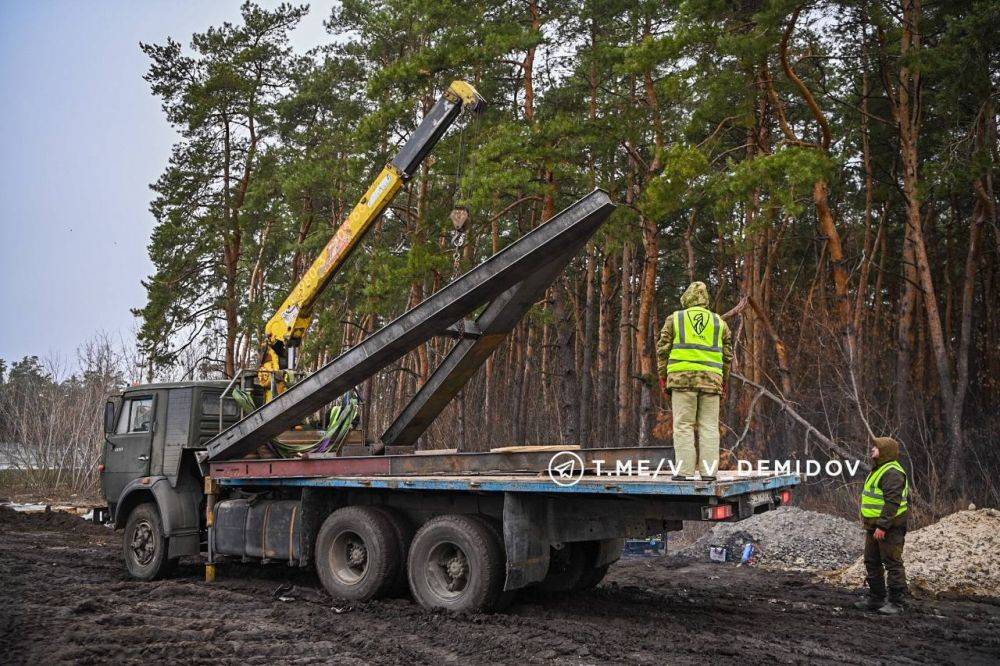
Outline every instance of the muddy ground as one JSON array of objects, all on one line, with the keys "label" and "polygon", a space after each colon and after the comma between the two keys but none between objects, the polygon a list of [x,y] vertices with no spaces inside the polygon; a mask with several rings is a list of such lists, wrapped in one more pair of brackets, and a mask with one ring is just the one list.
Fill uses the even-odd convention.
[{"label": "muddy ground", "polygon": [[[734,663],[998,663],[1000,659],[1000,601],[917,599],[903,619],[888,619],[847,609],[857,593],[817,584],[806,574],[780,573],[664,558],[622,560],[596,590],[565,599],[524,595],[505,614],[456,616],[424,611],[406,598],[343,608],[324,596],[314,576],[276,564],[265,568],[227,565],[214,585],[201,583],[202,568],[193,563],[182,566],[174,579],[153,583],[128,581],[118,556],[118,534],[65,514],[24,515],[0,508],[0,663],[236,663],[438,664],[443,663],[702,663],[729,658]],[[283,602],[275,597],[278,586],[290,582],[295,585]]]}]

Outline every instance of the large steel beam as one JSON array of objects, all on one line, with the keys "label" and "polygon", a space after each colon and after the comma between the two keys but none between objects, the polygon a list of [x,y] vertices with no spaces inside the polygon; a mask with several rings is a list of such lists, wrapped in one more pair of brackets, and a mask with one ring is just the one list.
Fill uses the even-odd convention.
[{"label": "large steel beam", "polygon": [[412,446],[514,328],[587,241],[585,240],[567,248],[559,257],[553,257],[545,267],[509,289],[491,302],[475,322],[479,335],[474,339],[460,339],[380,439],[384,446]]},{"label": "large steel beam", "polygon": [[302,421],[306,416],[334,400],[346,391],[401,357],[477,308],[494,299],[515,284],[544,269],[553,258],[561,257],[570,248],[578,246],[592,235],[615,208],[606,192],[596,189],[489,259],[478,265],[319,370],[208,442],[208,459],[214,461],[236,458],[250,453],[274,436]]},{"label": "large steel beam", "polygon": [[[533,475],[544,474],[556,451],[516,451],[477,453],[436,453],[431,451],[421,454],[351,457],[322,457],[268,460],[252,459],[212,462],[209,467],[212,478],[287,478],[399,476],[449,476],[529,473]],[[673,458],[673,447],[634,447],[628,448],[584,449],[575,451],[588,471],[596,471],[599,462],[603,473],[608,474],[620,469],[636,473],[642,468],[652,471],[657,470],[664,479],[669,472],[669,463]]]}]

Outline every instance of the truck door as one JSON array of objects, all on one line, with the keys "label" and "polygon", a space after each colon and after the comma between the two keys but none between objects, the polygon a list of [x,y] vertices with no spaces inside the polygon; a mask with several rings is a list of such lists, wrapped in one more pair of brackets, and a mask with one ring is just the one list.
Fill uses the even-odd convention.
[{"label": "truck door", "polygon": [[103,478],[104,494],[109,503],[116,503],[124,487],[134,479],[148,475],[149,471],[153,432],[155,428],[155,395],[130,395],[123,400],[116,427],[106,438],[105,467]]}]

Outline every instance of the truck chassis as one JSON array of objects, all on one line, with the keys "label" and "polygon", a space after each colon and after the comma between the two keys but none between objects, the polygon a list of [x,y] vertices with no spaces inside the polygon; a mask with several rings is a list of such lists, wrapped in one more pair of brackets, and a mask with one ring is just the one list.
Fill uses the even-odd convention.
[{"label": "truck chassis", "polygon": [[[229,461],[212,464],[206,487],[212,520],[208,530],[208,563],[213,577],[216,565],[229,559],[275,561],[302,567],[314,564],[325,587],[336,598],[371,599],[408,588],[424,607],[457,610],[500,609],[515,590],[534,585],[548,592],[568,592],[596,585],[620,555],[623,541],[682,529],[682,520],[737,520],[788,503],[798,478],[792,475],[741,475],[725,471],[713,482],[676,480],[652,475],[587,474],[563,486],[548,472],[529,469],[553,451],[512,453],[375,456],[286,461]],[[653,469],[672,456],[670,448],[574,450],[590,472],[598,461],[604,470],[637,469],[641,461]],[[482,471],[422,473],[450,468]]]}]

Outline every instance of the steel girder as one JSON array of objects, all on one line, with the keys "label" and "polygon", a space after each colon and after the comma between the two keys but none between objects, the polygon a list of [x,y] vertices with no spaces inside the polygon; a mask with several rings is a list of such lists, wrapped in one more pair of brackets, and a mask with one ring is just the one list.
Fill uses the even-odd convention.
[{"label": "steel girder", "polygon": [[[457,343],[464,349],[449,355],[451,369],[435,373],[437,387],[419,392],[409,420],[402,423],[401,432],[410,424],[417,428],[416,418],[438,413],[498,343],[490,340],[493,336],[504,336],[503,330],[513,325],[523,314],[615,209],[606,191],[596,189],[490,258],[478,265],[279,396],[259,408],[207,443],[208,460],[213,461],[228,460],[244,456],[322,407],[437,334],[445,332],[457,322],[484,304],[490,303],[477,320],[477,328],[494,327],[494,333],[480,333],[477,339]],[[430,421],[421,420],[421,432]]]}]

